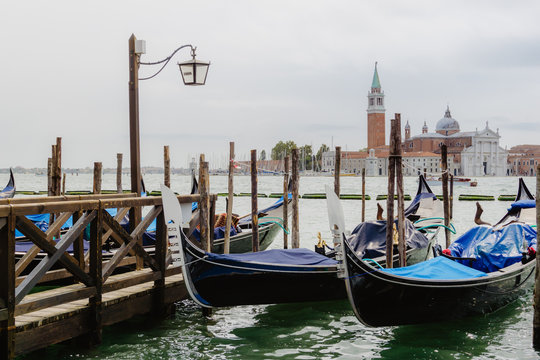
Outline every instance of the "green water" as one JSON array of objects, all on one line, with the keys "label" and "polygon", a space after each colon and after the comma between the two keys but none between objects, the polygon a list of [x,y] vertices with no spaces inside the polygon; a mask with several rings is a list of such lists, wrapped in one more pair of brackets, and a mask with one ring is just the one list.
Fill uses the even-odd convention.
[{"label": "green water", "polygon": [[103,336],[104,341],[100,346],[85,350],[69,344],[55,345],[22,358],[29,360],[56,359],[320,359],[535,359],[540,357],[531,347],[532,331],[531,292],[528,296],[493,314],[433,324],[384,328],[368,328],[358,323],[346,301],[262,306],[246,306],[216,310],[211,317],[204,317],[198,307],[188,300],[181,302],[174,316],[160,322],[141,317],[105,329]]},{"label": "green water", "polygon": [[[367,328],[357,321],[347,301],[258,306],[245,306],[215,310],[211,317],[204,317],[200,309],[189,300],[177,304],[177,312],[173,317],[160,321],[146,317],[141,317],[104,329],[102,345],[86,350],[68,343],[55,345],[20,358],[41,360],[58,359],[498,359],[540,359],[540,354],[532,350],[532,288],[528,295],[490,315],[424,325],[378,328]],[[300,204],[300,246],[312,249],[319,231],[326,240],[330,239],[325,200],[301,199]],[[517,178],[479,178],[477,188],[455,186],[455,195],[464,194],[498,195],[517,193]],[[471,227],[476,209],[475,202],[454,201],[454,221],[459,235]],[[304,177],[300,183],[300,193],[322,192],[325,184],[332,185],[333,179],[329,177]],[[509,202],[491,201],[482,203],[485,209],[483,220],[495,223],[505,212]],[[347,228],[351,228],[360,222],[361,200],[343,200]],[[281,191],[282,177],[260,177],[259,192],[269,193]],[[367,178],[366,193],[373,195],[386,193],[386,180],[382,178]],[[360,177],[341,178],[342,193],[360,193],[361,186]],[[189,190],[189,177],[172,176],[172,189],[183,194]],[[67,188],[82,189],[92,183],[90,178],[68,177]],[[227,178],[215,176],[210,179],[212,192],[227,191]],[[234,198],[235,212],[246,213],[250,208],[250,198]],[[235,177],[235,192],[249,192],[250,178]],[[41,189],[40,178],[21,179],[21,188]],[[144,176],[148,189],[158,189],[162,175]],[[375,218],[377,200],[366,201],[366,219]],[[405,193],[414,194],[417,186],[415,178],[405,178]],[[104,176],[104,183],[113,188],[115,181],[114,175]],[[276,199],[260,198],[259,207],[273,203]],[[278,236],[270,248],[282,247],[282,237]],[[225,201],[220,197],[217,206],[218,213],[224,210]],[[531,191],[535,190],[534,178],[525,180]],[[440,187],[432,189],[438,194],[442,193]]]}]

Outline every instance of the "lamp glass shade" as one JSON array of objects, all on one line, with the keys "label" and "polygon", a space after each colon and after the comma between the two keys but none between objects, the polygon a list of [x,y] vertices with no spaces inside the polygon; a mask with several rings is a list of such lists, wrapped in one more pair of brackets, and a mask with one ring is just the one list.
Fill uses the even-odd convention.
[{"label": "lamp glass shade", "polygon": [[204,85],[206,80],[208,70],[210,63],[194,59],[184,62],[178,64],[182,75],[183,81],[185,85]]}]

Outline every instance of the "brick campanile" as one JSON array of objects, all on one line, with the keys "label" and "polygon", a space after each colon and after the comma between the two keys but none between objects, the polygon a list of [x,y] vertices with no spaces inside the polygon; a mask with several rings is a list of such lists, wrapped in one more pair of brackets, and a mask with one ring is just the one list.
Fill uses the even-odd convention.
[{"label": "brick campanile", "polygon": [[367,123],[368,129],[368,150],[376,147],[385,145],[385,117],[384,96],[384,92],[382,92],[377,69],[377,63],[375,63],[375,67],[371,90],[368,94],[368,107],[367,111],[368,115]]}]

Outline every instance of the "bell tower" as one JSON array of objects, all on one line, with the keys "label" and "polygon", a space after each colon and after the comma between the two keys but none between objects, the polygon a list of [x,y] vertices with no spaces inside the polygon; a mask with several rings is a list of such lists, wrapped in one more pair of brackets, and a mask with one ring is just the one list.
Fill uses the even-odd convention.
[{"label": "bell tower", "polygon": [[371,90],[368,94],[368,107],[367,111],[368,115],[367,123],[368,129],[368,150],[376,147],[385,145],[385,117],[384,96],[384,92],[382,92],[377,69],[377,63],[376,61]]}]

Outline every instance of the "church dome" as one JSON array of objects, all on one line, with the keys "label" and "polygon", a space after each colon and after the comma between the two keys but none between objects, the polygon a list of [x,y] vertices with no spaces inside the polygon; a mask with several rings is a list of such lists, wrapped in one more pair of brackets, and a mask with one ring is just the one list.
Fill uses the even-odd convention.
[{"label": "church dome", "polygon": [[450,112],[449,107],[447,107],[447,109],[443,118],[438,121],[436,125],[436,131],[458,131],[460,130],[459,125],[459,124],[456,120],[452,118]]}]

